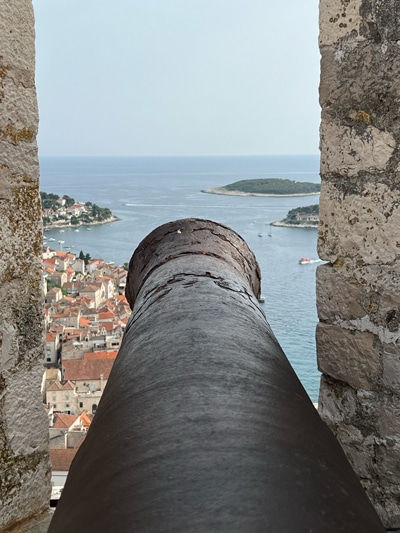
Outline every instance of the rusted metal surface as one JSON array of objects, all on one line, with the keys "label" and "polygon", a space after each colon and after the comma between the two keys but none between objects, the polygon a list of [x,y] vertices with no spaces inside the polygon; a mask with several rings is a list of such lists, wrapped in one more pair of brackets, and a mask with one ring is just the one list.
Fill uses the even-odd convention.
[{"label": "rusted metal surface", "polygon": [[194,219],[184,219],[168,223],[157,228],[141,242],[132,257],[129,267],[126,295],[132,309],[139,290],[155,270],[159,270],[151,281],[153,286],[159,282],[161,275],[161,267],[174,260],[179,260],[179,269],[173,263],[174,274],[189,276],[193,265],[198,265],[198,274],[191,275],[207,275],[207,264],[217,268],[216,278],[221,279],[220,269],[222,264],[225,270],[230,272],[250,286],[252,294],[259,298],[261,276],[259,266],[254,255],[248,247],[246,243],[236,232],[225,226],[208,220]]},{"label": "rusted metal surface", "polygon": [[230,229],[209,221],[189,219],[170,223],[156,229],[137,248],[130,265],[127,295],[133,310],[121,348],[88,435],[74,461],[49,532],[79,531],[92,532],[315,532],[334,533],[358,531],[376,533],[384,530],[338,443],[318,415],[275,338],[258,304],[260,273],[256,260],[242,239]]}]

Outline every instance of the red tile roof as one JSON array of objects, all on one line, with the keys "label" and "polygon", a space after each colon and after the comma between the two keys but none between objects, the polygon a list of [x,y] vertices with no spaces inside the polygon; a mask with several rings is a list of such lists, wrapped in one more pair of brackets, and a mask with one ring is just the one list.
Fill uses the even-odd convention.
[{"label": "red tile roof", "polygon": [[71,427],[72,424],[75,423],[79,416],[80,415],[74,415],[62,413],[55,413],[54,416],[54,425],[53,427],[57,429],[62,429]]},{"label": "red tile roof", "polygon": [[83,360],[65,360],[61,363],[65,370],[64,377],[65,380],[79,381],[86,380],[99,380],[102,374],[104,379],[108,379],[112,367],[115,359],[85,359]]},{"label": "red tile roof", "polygon": [[85,352],[83,355],[83,359],[87,360],[90,359],[114,359],[117,357],[118,351],[99,351],[97,352]]},{"label": "red tile roof", "polygon": [[81,421],[83,426],[87,428],[91,425],[91,421],[93,421],[89,417],[86,411],[83,411],[80,416]]},{"label": "red tile roof", "polygon": [[65,449],[49,449],[50,454],[50,458],[53,471],[69,471],[72,462],[79,448],[69,448]]},{"label": "red tile roof", "polygon": [[115,318],[115,314],[111,311],[103,311],[105,312],[100,312],[98,316],[100,321],[102,320],[113,319]]},{"label": "red tile roof", "polygon": [[111,322],[101,322],[100,324],[100,328],[98,329],[104,329],[108,332],[112,332],[116,329],[118,329],[118,324]]},{"label": "red tile roof", "polygon": [[58,381],[54,381],[48,388],[47,391],[66,391],[73,390],[75,389],[75,385],[70,381],[65,382],[61,382],[57,380]]}]

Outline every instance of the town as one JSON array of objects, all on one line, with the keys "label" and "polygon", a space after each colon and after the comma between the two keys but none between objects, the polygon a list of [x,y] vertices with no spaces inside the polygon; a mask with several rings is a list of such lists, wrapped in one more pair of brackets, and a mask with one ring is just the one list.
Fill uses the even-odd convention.
[{"label": "town", "polygon": [[67,195],[61,197],[52,193],[43,192],[40,192],[42,207],[42,215],[43,225],[45,229],[52,227],[91,225],[110,222],[118,220],[112,213],[110,209],[101,207],[91,202],[76,202],[75,199]]},{"label": "town", "polygon": [[[55,493],[63,486],[71,463],[84,438],[94,416],[119,348],[131,311],[124,294],[127,274],[126,268],[109,263],[100,258],[92,258],[82,252],[77,255],[68,250],[54,250],[47,244],[43,244],[42,256],[45,303],[44,309],[46,330],[42,394],[49,421],[50,445],[50,455],[52,466],[52,482]],[[63,219],[67,224],[76,214],[76,204],[74,200],[72,209],[64,209]],[[48,217],[50,208],[45,208],[42,214]],[[61,198],[58,203],[64,208]],[[52,209],[53,216],[56,211]]]}]

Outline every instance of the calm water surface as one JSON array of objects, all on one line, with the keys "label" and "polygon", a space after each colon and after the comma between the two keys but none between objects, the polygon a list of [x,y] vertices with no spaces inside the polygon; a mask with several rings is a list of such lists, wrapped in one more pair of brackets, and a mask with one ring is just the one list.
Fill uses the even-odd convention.
[{"label": "calm water surface", "polygon": [[256,256],[262,272],[262,293],[265,297],[264,310],[276,336],[312,400],[317,402],[319,382],[315,351],[315,329],[317,321],[315,298],[315,273],[317,264],[299,265],[298,260],[302,255],[317,259],[316,245],[317,233],[315,229],[301,229],[270,227],[270,222],[284,218],[291,208],[318,203],[318,196],[294,198],[270,198],[225,196],[202,193],[203,189],[221,186],[243,179],[274,177],[305,181],[319,182],[319,156],[281,156],[239,157],[149,157],[117,158],[81,157],[71,158],[41,157],[41,190],[62,195],[67,194],[80,201],[91,201],[102,207],[108,207],[120,220],[114,223],[92,227],[89,232],[84,228],[46,231],[47,238],[57,239],[52,244],[59,248],[69,246],[78,255],[80,250],[120,265],[128,261],[136,247],[147,234],[162,223],[181,218],[192,217],[205,218],[228,225],[243,237]]}]

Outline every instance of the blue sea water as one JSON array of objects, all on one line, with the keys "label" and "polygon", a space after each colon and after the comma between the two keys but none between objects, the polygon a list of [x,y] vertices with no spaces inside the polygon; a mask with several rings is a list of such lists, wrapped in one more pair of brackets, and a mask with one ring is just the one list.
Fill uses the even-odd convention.
[{"label": "blue sea water", "polygon": [[299,258],[305,256],[317,259],[317,233],[315,229],[308,229],[271,227],[270,222],[283,219],[290,209],[318,203],[318,196],[272,198],[212,195],[203,193],[204,189],[221,186],[243,179],[275,177],[303,181],[319,182],[319,156],[141,157],[40,157],[41,173],[41,190],[62,195],[67,194],[80,201],[90,201],[112,210],[119,220],[110,224],[94,226],[90,230],[67,228],[61,233],[57,230],[46,231],[47,238],[55,238],[56,248],[71,246],[71,250],[78,254],[80,250],[119,264],[129,261],[133,252],[142,239],[156,227],[168,221],[189,217],[205,218],[228,225],[242,236],[255,254],[260,265],[262,276],[262,293],[265,298],[263,309],[272,328],[287,356],[312,400],[317,401],[320,375],[317,369],[315,347],[315,330],[317,322],[315,295],[315,278],[317,263],[302,265],[298,263]]}]

